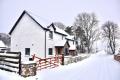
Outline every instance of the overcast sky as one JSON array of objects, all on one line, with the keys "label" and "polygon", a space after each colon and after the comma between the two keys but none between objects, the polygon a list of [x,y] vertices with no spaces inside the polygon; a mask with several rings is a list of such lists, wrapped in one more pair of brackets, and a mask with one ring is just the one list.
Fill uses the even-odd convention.
[{"label": "overcast sky", "polygon": [[24,9],[25,10],[29,11],[37,15],[39,15],[40,19],[45,21],[56,22],[61,22],[67,26],[69,26],[73,24],[74,20],[78,13],[86,12],[90,13],[94,12],[98,18],[98,19],[100,22],[100,24],[103,24],[105,21],[110,20],[115,22],[119,24],[120,24],[120,0],[0,0],[0,32],[8,33],[13,26],[16,21]]}]

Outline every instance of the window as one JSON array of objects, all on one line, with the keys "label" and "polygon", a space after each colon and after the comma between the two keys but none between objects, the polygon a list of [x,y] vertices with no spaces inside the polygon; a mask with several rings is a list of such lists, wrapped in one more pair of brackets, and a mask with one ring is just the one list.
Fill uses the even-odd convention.
[{"label": "window", "polygon": [[25,55],[30,55],[30,48],[25,48]]},{"label": "window", "polygon": [[53,32],[51,30],[49,33],[49,38],[52,39],[53,39]]},{"label": "window", "polygon": [[53,50],[51,49],[53,48],[49,48],[49,55],[52,55]]}]

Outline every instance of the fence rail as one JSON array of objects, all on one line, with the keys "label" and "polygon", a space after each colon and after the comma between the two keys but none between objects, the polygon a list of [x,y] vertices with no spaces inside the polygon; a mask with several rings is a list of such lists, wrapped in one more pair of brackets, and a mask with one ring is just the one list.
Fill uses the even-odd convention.
[{"label": "fence rail", "polygon": [[40,70],[48,68],[54,68],[60,65],[60,64],[64,64],[63,58],[64,60],[64,55],[58,55],[54,57],[47,58],[43,59],[38,57],[34,54],[33,56],[33,60],[36,61],[37,65],[36,68],[37,66],[37,70]]},{"label": "fence rail", "polygon": [[21,53],[19,52],[7,52],[3,53],[5,52],[0,52],[0,69],[12,72],[16,72],[20,74],[21,70]]}]

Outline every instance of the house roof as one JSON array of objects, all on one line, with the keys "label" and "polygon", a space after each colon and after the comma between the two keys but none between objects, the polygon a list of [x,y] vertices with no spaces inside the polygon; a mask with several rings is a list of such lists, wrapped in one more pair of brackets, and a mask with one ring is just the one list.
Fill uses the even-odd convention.
[{"label": "house roof", "polygon": [[69,40],[74,40],[74,36],[69,35],[65,38]]},{"label": "house roof", "polygon": [[54,25],[54,23],[51,24],[51,25],[46,28],[54,27],[53,28],[55,33],[56,33],[67,36],[68,34],[63,30]]},{"label": "house roof", "polygon": [[[11,35],[14,30],[21,19],[21,20],[25,13],[26,14],[33,20],[34,20],[43,30],[49,30],[49,27],[52,26],[54,28],[54,32],[66,36],[68,35],[65,31],[57,27],[57,26],[54,25],[54,23],[50,24],[51,22],[49,22],[48,21],[43,19],[42,20],[40,19],[41,17],[38,16],[32,13],[25,10],[23,12],[18,19],[12,28],[9,33]],[[50,24],[50,26],[48,26]],[[47,26],[48,26],[48,27]]]},{"label": "house roof", "polygon": [[[65,32],[65,31],[59,28],[57,26],[54,25],[54,23],[49,22],[42,19],[41,21],[40,17],[35,15],[35,14],[32,13],[25,10],[23,12],[20,16],[14,25],[13,28],[10,31],[9,33],[11,35],[15,28],[16,28],[17,25],[24,15],[24,14],[27,14],[32,20],[34,20],[43,30],[47,30],[48,31],[49,30],[49,27],[53,27],[55,33],[60,34],[60,35],[68,36],[66,39],[70,39],[70,40],[73,40],[70,38],[69,34]],[[47,25],[50,24],[50,26]],[[51,23],[51,24],[50,23]]]},{"label": "house roof", "polygon": [[56,32],[66,35],[68,35],[65,31],[57,27],[54,28],[56,28]]},{"label": "house roof", "polygon": [[69,50],[76,50],[76,46],[72,44],[70,44],[70,46]]},{"label": "house roof", "polygon": [[64,40],[60,40],[62,41],[55,41],[55,47],[64,47],[66,43],[67,43],[70,48],[69,42],[68,44],[68,41]]},{"label": "house roof", "polygon": [[[50,30],[44,27],[37,21],[39,19],[35,18],[34,17],[36,16],[32,17],[34,16],[30,16],[32,15],[30,14],[25,10],[24,10],[16,22],[11,30],[10,30],[9,34],[11,35],[14,30],[19,22],[26,13],[32,20],[33,20],[44,30]],[[36,19],[37,19],[37,20],[36,21]]]},{"label": "house roof", "polygon": [[31,16],[40,24],[45,28],[47,28],[47,26],[49,26],[52,22],[47,20],[40,16],[33,13],[29,11],[26,12],[29,13],[30,17]]}]

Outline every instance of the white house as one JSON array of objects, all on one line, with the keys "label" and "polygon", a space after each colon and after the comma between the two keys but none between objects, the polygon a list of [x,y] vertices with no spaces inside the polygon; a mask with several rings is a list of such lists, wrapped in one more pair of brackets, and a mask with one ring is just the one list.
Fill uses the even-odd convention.
[{"label": "white house", "polygon": [[[69,48],[70,46],[67,40],[65,39],[68,34],[64,31],[65,30],[60,29],[53,24],[55,23],[53,23],[49,26],[48,27],[49,31],[47,31],[47,37],[46,35],[47,41],[46,40],[47,48],[48,49],[50,49],[51,48],[53,52],[53,55],[56,55],[64,53],[64,55],[70,55],[68,54],[69,52]],[[47,51],[48,54],[49,52],[49,50],[45,50]]]},{"label": "white house", "polygon": [[69,55],[69,47],[70,47],[69,43],[66,39],[67,34],[68,35],[65,31],[58,28],[59,27],[54,26],[54,23],[53,23],[49,26],[47,27],[46,25],[40,24],[41,22],[31,14],[26,11],[23,11],[23,12],[9,33],[11,36],[11,51],[20,51],[22,54],[22,60],[28,60],[31,55],[35,54],[41,58],[44,58],[49,57],[55,55],[64,53],[65,55]]}]

